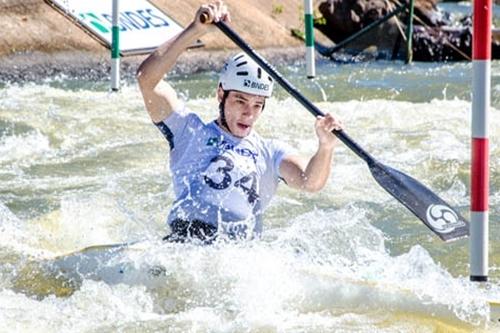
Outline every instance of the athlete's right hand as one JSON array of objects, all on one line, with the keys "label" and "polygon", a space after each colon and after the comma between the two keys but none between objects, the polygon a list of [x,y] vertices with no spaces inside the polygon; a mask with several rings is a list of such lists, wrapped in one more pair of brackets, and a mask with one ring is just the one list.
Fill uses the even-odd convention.
[{"label": "athlete's right hand", "polygon": [[226,22],[230,22],[230,16],[227,7],[222,0],[216,0],[204,5],[200,6],[195,16],[195,24],[210,24],[216,22],[222,21]]}]

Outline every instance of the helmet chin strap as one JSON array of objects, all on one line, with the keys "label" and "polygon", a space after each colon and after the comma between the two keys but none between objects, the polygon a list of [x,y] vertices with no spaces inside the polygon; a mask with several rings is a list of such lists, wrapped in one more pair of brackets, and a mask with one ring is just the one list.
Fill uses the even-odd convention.
[{"label": "helmet chin strap", "polygon": [[226,120],[225,113],[225,102],[229,93],[230,92],[225,90],[223,94],[223,96],[219,105],[219,116],[221,123],[219,124],[220,126],[225,128],[229,133],[233,134],[228,125]]}]

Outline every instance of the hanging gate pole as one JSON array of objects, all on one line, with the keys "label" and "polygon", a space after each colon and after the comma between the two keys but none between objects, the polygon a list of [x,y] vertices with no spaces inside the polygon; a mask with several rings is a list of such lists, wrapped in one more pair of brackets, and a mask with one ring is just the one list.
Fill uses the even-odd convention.
[{"label": "hanging gate pole", "polygon": [[305,15],[304,19],[305,25],[305,30],[306,60],[306,64],[307,78],[315,78],[315,61],[314,38],[313,15],[313,7],[312,0],[304,0],[304,7]]},{"label": "hanging gate pole", "polygon": [[412,62],[413,56],[412,44],[413,32],[413,27],[414,7],[414,0],[410,0],[409,6],[408,9],[409,9],[407,29],[407,53],[406,62],[407,64]]},{"label": "hanging gate pole", "polygon": [[118,91],[120,88],[120,59],[119,36],[119,28],[118,24],[119,10],[119,0],[113,0],[112,7],[112,35],[111,58],[111,91]]},{"label": "hanging gate pole", "polygon": [[471,197],[470,212],[471,216],[470,231],[470,281],[487,281],[488,277],[488,225],[489,163],[488,117],[490,102],[491,37],[492,9],[492,0],[474,0],[473,33],[473,83],[471,135],[472,139],[471,147],[472,151],[471,158]]}]

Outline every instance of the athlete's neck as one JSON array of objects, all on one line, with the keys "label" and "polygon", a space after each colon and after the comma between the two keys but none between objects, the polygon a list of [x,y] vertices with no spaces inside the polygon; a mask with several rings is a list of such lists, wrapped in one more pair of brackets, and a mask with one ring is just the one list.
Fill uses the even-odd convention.
[{"label": "athlete's neck", "polygon": [[231,131],[227,125],[222,122],[221,121],[220,119],[216,119],[215,122],[221,129],[225,131],[234,136],[234,135]]}]

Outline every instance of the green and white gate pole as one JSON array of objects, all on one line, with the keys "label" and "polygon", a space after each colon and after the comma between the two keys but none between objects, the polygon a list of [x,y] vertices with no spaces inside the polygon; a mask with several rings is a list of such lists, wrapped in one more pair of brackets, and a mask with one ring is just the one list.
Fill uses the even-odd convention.
[{"label": "green and white gate pole", "polygon": [[119,36],[119,28],[118,24],[119,10],[119,0],[113,0],[112,7],[112,34],[111,57],[111,91],[118,91],[120,88],[120,59]]},{"label": "green and white gate pole", "polygon": [[315,78],[315,52],[314,47],[313,12],[313,7],[312,0],[304,0],[305,18],[305,28],[306,60],[306,64],[307,78]]}]

